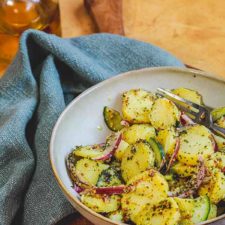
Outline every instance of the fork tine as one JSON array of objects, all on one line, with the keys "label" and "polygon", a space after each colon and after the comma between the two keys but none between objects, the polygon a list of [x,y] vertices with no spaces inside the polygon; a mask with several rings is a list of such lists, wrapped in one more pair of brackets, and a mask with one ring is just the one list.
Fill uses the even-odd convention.
[{"label": "fork tine", "polygon": [[192,118],[193,119],[194,119],[198,117],[198,113],[196,112],[195,112],[189,108],[186,107],[181,105],[178,103],[174,102],[178,107],[181,111],[186,112],[188,115],[189,117],[191,114]]},{"label": "fork tine", "polygon": [[[184,103],[176,99],[175,98],[175,102],[173,97],[169,97],[181,110],[193,116],[194,118],[198,116],[198,113],[192,110],[191,109],[180,104],[181,103],[179,102]],[[167,99],[167,95],[166,94],[156,93],[157,95],[161,97],[166,97]]]},{"label": "fork tine", "polygon": [[[213,124],[212,117],[210,111],[210,107],[205,107],[189,101],[178,96],[172,93],[171,92],[161,88],[158,88],[156,94],[163,97],[167,98],[173,101],[177,106],[190,114],[190,115],[195,117],[193,120],[199,124],[201,124],[207,127],[218,134],[223,137],[225,137],[225,129],[222,128]],[[194,111],[192,110],[196,110],[196,112]],[[185,105],[187,106],[182,106]],[[198,113],[197,111],[198,109]]]},{"label": "fork tine", "polygon": [[171,98],[177,101],[178,102],[185,104],[192,107],[193,108],[197,109],[198,110],[202,109],[202,106],[201,106],[197,104],[182,98],[166,90],[161,88],[157,88],[157,90],[159,94],[163,94],[163,96],[166,96]]}]

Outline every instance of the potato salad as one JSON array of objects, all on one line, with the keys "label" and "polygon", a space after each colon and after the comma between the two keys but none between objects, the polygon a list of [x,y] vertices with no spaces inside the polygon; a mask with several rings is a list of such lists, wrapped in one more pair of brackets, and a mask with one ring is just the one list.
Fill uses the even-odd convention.
[{"label": "potato salad", "polygon": [[[106,124],[111,132],[104,142],[83,146],[76,146],[68,156],[67,161],[67,168],[73,184],[74,192],[79,194],[81,202],[94,211],[115,221],[122,223],[141,225],[188,225],[197,224],[212,219],[225,212],[225,139],[211,132],[207,127],[195,123],[188,114],[180,110],[174,102],[142,89],[131,89],[121,94],[122,108],[118,111],[108,106],[103,108],[103,116]],[[184,88],[178,88],[170,91],[181,97],[200,105],[204,105],[202,96],[197,91]],[[211,111],[214,123],[225,128],[225,106]]]}]

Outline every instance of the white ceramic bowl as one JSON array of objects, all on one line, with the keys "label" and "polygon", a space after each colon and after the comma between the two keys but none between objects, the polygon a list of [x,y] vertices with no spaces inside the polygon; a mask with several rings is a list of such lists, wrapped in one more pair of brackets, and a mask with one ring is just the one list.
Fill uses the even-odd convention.
[{"label": "white ceramic bowl", "polygon": [[[71,102],[58,119],[53,131],[50,144],[50,159],[52,168],[57,181],[64,194],[73,206],[77,210],[92,223],[100,225],[106,225],[119,224],[108,219],[96,213],[88,208],[80,202],[74,190],[71,186],[71,181],[67,173],[65,162],[65,158],[71,151],[74,146],[91,144],[104,142],[105,138],[110,132],[105,124],[102,111],[104,106],[110,106],[118,110],[121,110],[121,94],[125,91],[134,88],[142,88],[153,92],[159,87],[171,89],[178,87],[185,87],[197,90],[202,94],[205,104],[214,107],[225,106],[225,80],[202,72],[193,70],[167,67],[160,68],[148,68],[140,70],[127,72],[102,82],[88,89]],[[214,221],[225,217],[225,214],[213,220]],[[205,225],[208,221],[203,223]]]}]

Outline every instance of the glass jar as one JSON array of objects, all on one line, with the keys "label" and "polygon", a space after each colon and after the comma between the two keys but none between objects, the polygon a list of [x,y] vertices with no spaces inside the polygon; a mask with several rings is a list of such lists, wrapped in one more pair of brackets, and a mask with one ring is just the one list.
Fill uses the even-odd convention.
[{"label": "glass jar", "polygon": [[0,0],[0,28],[3,33],[14,35],[19,35],[25,30],[29,28],[37,29],[41,30],[45,29],[49,25],[53,18],[57,9],[57,2],[50,0]]},{"label": "glass jar", "polygon": [[1,75],[10,63],[14,56],[17,50],[18,46],[18,42],[20,34],[27,29],[31,28],[41,30],[59,35],[60,35],[60,28],[59,13],[58,4],[57,0],[0,0],[0,78]]}]

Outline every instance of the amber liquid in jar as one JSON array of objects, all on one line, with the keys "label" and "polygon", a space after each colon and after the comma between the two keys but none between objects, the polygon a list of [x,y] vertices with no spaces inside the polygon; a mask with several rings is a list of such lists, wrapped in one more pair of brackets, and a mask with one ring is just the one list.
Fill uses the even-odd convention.
[{"label": "amber liquid in jar", "polygon": [[45,12],[39,3],[34,1],[15,1],[9,0],[3,2],[0,8],[0,25],[4,31],[10,34],[17,35],[18,35],[28,28],[41,29],[43,29],[48,25],[47,16]]},{"label": "amber liquid in jar", "polygon": [[[41,30],[48,29],[48,31],[52,33],[59,34],[59,20],[58,5],[56,1],[50,0],[0,0],[0,77],[3,72],[14,56],[17,50],[19,37],[23,31],[30,28],[35,29]],[[55,24],[58,23],[58,26]],[[53,31],[51,28],[52,25]]]}]

